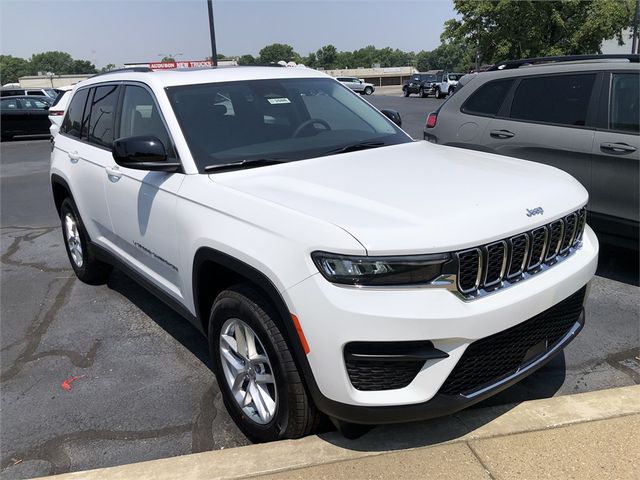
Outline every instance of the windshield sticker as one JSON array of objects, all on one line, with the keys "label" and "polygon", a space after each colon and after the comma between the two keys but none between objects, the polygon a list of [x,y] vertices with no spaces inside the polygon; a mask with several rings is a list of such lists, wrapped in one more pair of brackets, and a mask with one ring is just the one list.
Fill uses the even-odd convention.
[{"label": "windshield sticker", "polygon": [[282,104],[289,104],[292,102],[287,98],[283,98],[269,98],[267,99],[269,103],[273,105]]}]

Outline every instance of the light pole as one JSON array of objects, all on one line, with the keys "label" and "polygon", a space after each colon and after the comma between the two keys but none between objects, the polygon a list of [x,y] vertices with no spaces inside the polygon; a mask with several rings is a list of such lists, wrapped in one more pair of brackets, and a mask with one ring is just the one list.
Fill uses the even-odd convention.
[{"label": "light pole", "polygon": [[631,52],[632,54],[637,53],[640,51],[639,41],[638,36],[638,31],[640,20],[640,0],[637,0],[634,18],[633,26],[632,47]]},{"label": "light pole", "polygon": [[215,36],[215,29],[214,24],[213,9],[212,0],[207,0],[208,8],[208,14],[210,30],[210,34],[212,57],[211,55],[212,66],[217,66],[217,52]]}]

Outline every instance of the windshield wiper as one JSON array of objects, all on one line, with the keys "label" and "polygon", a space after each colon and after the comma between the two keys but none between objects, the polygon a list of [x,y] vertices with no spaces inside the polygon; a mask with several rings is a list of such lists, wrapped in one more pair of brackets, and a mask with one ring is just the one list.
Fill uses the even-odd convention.
[{"label": "windshield wiper", "polygon": [[382,141],[366,141],[368,142],[363,142],[351,144],[336,148],[328,151],[323,154],[328,155],[344,153],[350,152],[367,149],[380,147],[386,145],[386,143]]},{"label": "windshield wiper", "polygon": [[206,172],[211,172],[224,170],[228,170],[257,167],[269,165],[283,163],[287,160],[283,160],[271,158],[261,158],[259,159],[247,159],[235,162],[226,163],[220,164],[216,164],[205,166],[203,170]]}]

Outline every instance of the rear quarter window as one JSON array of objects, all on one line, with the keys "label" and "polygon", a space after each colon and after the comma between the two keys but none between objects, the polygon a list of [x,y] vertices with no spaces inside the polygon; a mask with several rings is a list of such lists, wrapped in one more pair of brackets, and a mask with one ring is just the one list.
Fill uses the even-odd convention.
[{"label": "rear quarter window", "polygon": [[474,115],[489,116],[494,117],[500,109],[514,81],[513,79],[506,79],[502,80],[491,81],[479,87],[465,102],[462,107],[462,112]]},{"label": "rear quarter window", "polygon": [[73,137],[80,138],[81,134],[84,110],[88,95],[90,89],[86,88],[78,91],[73,95],[60,129],[60,132]]}]

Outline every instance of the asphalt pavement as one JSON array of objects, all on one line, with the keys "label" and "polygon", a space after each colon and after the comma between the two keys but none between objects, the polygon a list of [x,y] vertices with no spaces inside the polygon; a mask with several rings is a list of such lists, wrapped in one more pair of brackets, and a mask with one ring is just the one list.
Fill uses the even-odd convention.
[{"label": "asphalt pavement", "polygon": [[[194,328],[119,271],[115,271],[107,285],[96,287],[83,284],[74,277],[65,253],[48,182],[49,140],[4,141],[0,146],[1,283],[0,302],[0,403],[0,439],[2,450],[1,466],[3,478],[21,478],[129,463],[249,444],[226,414],[208,359],[206,341]],[[638,304],[637,256],[632,253],[605,249],[600,262],[608,267],[595,279],[587,307],[587,327],[561,356],[524,381],[487,402],[483,406],[508,404],[525,400],[631,385],[640,383]],[[366,98],[380,108],[394,108],[402,113],[405,130],[419,139],[425,116],[442,101],[412,97],[374,95]]]}]

